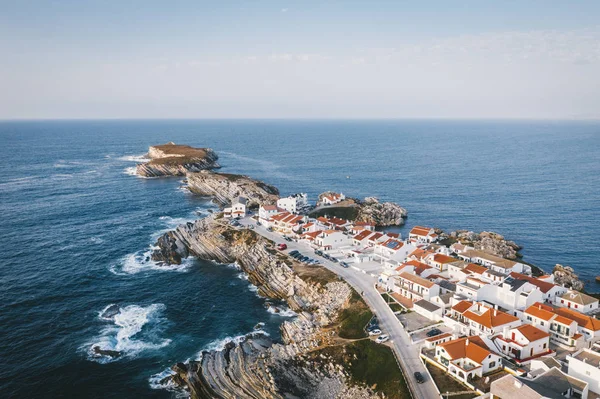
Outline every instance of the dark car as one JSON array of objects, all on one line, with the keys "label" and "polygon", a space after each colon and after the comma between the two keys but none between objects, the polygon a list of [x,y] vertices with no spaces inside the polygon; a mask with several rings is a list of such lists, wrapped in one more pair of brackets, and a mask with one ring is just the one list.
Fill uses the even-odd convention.
[{"label": "dark car", "polygon": [[297,250],[293,250],[289,252],[289,255],[292,256],[299,253],[299,251]]},{"label": "dark car", "polygon": [[420,372],[414,372],[414,376],[417,382],[420,384],[425,382],[425,380],[423,376]]},{"label": "dark car", "polygon": [[347,268],[350,266],[345,262],[340,262],[340,265],[345,268]]},{"label": "dark car", "polygon": [[303,257],[303,255],[302,254],[298,252],[299,253],[297,253],[291,256],[297,259],[299,259]]},{"label": "dark car", "polygon": [[435,328],[431,330],[425,334],[429,337],[431,337],[439,335],[443,332],[442,331],[436,328]]},{"label": "dark car", "polygon": [[313,252],[317,255],[322,255],[322,252],[320,250],[316,250]]}]

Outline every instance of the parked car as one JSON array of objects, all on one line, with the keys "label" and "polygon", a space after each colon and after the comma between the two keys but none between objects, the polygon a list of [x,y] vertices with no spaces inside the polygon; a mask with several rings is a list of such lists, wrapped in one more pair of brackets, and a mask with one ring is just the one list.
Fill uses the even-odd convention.
[{"label": "parked car", "polygon": [[302,258],[303,256],[302,254],[298,252],[299,253],[294,253],[296,254],[292,255],[293,258],[298,259]]},{"label": "parked car", "polygon": [[347,268],[350,266],[345,262],[340,262],[340,265],[345,268]]},{"label": "parked car", "polygon": [[380,344],[385,342],[389,340],[389,336],[387,335],[379,335],[375,341],[375,342]]},{"label": "parked car", "polygon": [[425,382],[425,380],[423,376],[420,372],[414,372],[414,376],[417,382],[418,383],[420,384]]},{"label": "parked car", "polygon": [[309,260],[310,259],[306,256],[302,256],[304,257],[300,258],[300,261],[305,262]]},{"label": "parked car", "polygon": [[287,249],[287,245],[284,243],[280,243],[282,244],[278,244],[277,248],[280,250],[284,250]]},{"label": "parked car", "polygon": [[299,253],[299,251],[297,250],[293,250],[289,252],[289,255],[292,256]]},{"label": "parked car", "polygon": [[263,224],[259,221],[257,221],[256,224],[256,226],[260,226]]},{"label": "parked car", "polygon": [[318,250],[316,250],[313,252],[317,255],[323,255],[322,251]]},{"label": "parked car", "polygon": [[443,332],[442,331],[436,328],[435,328],[426,333],[427,337],[431,337],[439,335]]},{"label": "parked car", "polygon": [[330,260],[335,263],[339,262],[338,261],[338,259],[334,257],[331,257]]},{"label": "parked car", "polygon": [[382,331],[379,329],[374,329],[370,331],[369,330],[369,335],[372,336],[377,336],[382,334]]},{"label": "parked car", "polygon": [[273,228],[272,227],[268,227],[267,230],[267,231],[272,232],[273,230]]}]

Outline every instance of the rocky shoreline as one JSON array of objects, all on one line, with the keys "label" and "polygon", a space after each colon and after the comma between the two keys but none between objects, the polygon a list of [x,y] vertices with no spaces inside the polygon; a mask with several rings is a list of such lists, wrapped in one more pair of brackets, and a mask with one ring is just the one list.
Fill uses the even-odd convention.
[{"label": "rocky shoreline", "polygon": [[[185,364],[179,363],[172,367],[175,374],[169,379],[188,390],[193,398],[277,398],[292,397],[323,398],[348,397],[353,398],[374,397],[373,392],[367,388],[348,383],[348,376],[341,365],[326,361],[316,364],[303,358],[308,352],[333,344],[336,331],[330,327],[334,325],[340,312],[348,306],[352,291],[348,284],[330,275],[327,282],[301,278],[294,269],[304,267],[275,250],[272,242],[250,230],[236,230],[212,214],[207,218],[183,225],[161,237],[152,256],[156,262],[175,263],[188,256],[193,256],[222,263],[236,262],[264,297],[285,301],[291,309],[298,313],[298,317],[281,325],[282,344],[275,344],[266,337],[251,336],[239,343],[229,343],[223,351],[204,352],[201,360]],[[323,268],[323,276],[332,274]]]},{"label": "rocky shoreline", "polygon": [[198,172],[203,170],[219,168],[221,166],[217,162],[218,156],[211,148],[196,148],[185,145],[178,145],[170,141],[169,143],[161,145],[151,146],[146,156],[150,161],[136,165],[136,173],[141,176],[146,177],[177,176],[183,176],[190,172]]}]

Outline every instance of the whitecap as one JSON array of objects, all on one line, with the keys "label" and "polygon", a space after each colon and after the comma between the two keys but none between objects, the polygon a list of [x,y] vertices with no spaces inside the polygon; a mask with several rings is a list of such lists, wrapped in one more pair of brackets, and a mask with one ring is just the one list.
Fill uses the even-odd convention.
[{"label": "whitecap", "polygon": [[[101,363],[108,363],[126,357],[135,357],[144,351],[161,349],[169,345],[171,340],[158,337],[162,331],[162,325],[166,320],[162,315],[166,305],[158,303],[144,307],[136,305],[131,305],[121,308],[113,318],[108,320],[111,324],[103,328],[98,336],[83,346],[87,349],[88,359]],[[120,355],[114,357],[96,353],[94,350],[95,346],[104,351],[114,351]]]},{"label": "whitecap", "polygon": [[151,389],[160,390],[166,390],[173,393],[175,398],[189,398],[189,393],[184,390],[170,379],[165,382],[164,380],[168,377],[175,375],[175,373],[170,368],[166,368],[166,369],[149,377],[148,381]]},{"label": "whitecap", "polygon": [[137,174],[137,168],[135,167],[128,167],[124,169],[123,173],[127,175],[139,177],[144,177]]},{"label": "whitecap", "polygon": [[99,237],[92,237],[91,236],[90,241],[95,244],[100,244],[104,243],[104,239],[103,239]]},{"label": "whitecap", "polygon": [[140,163],[149,161],[149,157],[148,159],[145,153],[141,155],[128,155],[122,156],[116,159],[123,161],[134,162]]},{"label": "whitecap", "polygon": [[148,250],[136,252],[125,256],[118,261],[117,264],[111,266],[109,269],[113,274],[120,275],[131,275],[149,271],[164,271],[185,272],[189,270],[193,263],[193,258],[189,258],[183,259],[181,265],[172,265],[160,264],[154,261],[150,258],[153,250],[156,247],[150,247]]},{"label": "whitecap", "polygon": [[292,310],[288,307],[284,305],[274,306],[275,305],[271,305],[266,309],[269,313],[283,317],[297,317],[297,313]]}]

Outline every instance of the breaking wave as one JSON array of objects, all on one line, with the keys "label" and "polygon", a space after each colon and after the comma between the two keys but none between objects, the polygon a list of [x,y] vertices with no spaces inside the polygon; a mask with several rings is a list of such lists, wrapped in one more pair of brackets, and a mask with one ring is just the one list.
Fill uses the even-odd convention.
[{"label": "breaking wave", "polygon": [[170,339],[160,338],[166,320],[162,315],[165,309],[165,305],[158,303],[144,307],[136,305],[131,305],[121,308],[112,317],[103,317],[103,313],[114,304],[108,306],[97,316],[102,320],[111,323],[102,329],[99,335],[92,342],[85,345],[89,360],[104,364],[128,357],[135,357],[144,351],[160,349],[167,346],[171,343]]},{"label": "breaking wave", "polygon": [[193,258],[185,258],[180,265],[172,265],[160,264],[152,260],[151,257],[152,251],[157,248],[152,246],[148,250],[135,252],[136,253],[129,254],[120,259],[116,264],[111,266],[109,269],[114,275],[131,275],[149,271],[165,271],[184,272],[188,271],[193,262]]}]

